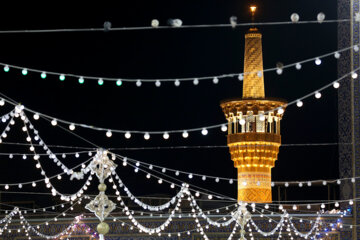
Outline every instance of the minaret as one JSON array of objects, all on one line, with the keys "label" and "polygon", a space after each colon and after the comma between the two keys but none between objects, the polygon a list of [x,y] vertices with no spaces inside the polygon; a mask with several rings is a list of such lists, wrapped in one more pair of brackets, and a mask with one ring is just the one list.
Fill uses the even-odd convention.
[{"label": "minaret", "polygon": [[[262,36],[258,29],[253,27],[245,35],[245,49],[244,64],[243,87],[243,98],[226,100],[221,102],[221,106],[228,122],[228,132],[227,141],[232,160],[234,161],[234,165],[238,170],[238,201],[263,203],[268,202],[272,202],[271,183],[271,169],[275,164],[281,143],[280,124],[286,105],[285,100],[265,98],[262,50]],[[250,7],[253,17],[256,7]]]}]

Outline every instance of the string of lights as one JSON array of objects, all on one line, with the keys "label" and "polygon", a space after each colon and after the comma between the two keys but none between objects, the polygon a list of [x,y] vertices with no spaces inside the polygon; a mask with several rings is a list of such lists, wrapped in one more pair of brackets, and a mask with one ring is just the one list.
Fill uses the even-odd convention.
[{"label": "string of lights", "polygon": [[314,57],[287,64],[280,67],[275,67],[264,69],[263,71],[257,72],[230,73],[217,75],[195,77],[177,78],[150,79],[134,78],[119,78],[108,77],[86,76],[82,76],[77,74],[69,73],[62,73],[58,72],[48,71],[9,64],[0,62],[0,66],[3,67],[4,72],[8,72],[12,69],[21,70],[22,75],[26,76],[30,73],[37,73],[43,80],[49,76],[57,76],[60,81],[65,81],[66,78],[73,78],[78,79],[78,83],[81,85],[85,83],[85,80],[97,81],[98,85],[101,86],[106,82],[115,82],[116,86],[122,86],[124,82],[135,83],[136,87],[141,87],[143,83],[153,83],[156,87],[160,87],[162,83],[170,82],[174,84],[175,88],[181,86],[181,82],[191,82],[195,85],[197,85],[202,81],[207,81],[211,80],[214,84],[218,84],[221,79],[228,78],[236,78],[241,81],[243,80],[245,75],[253,74],[255,73],[261,77],[265,72],[277,71],[275,72],[279,75],[283,74],[284,69],[291,68],[295,67],[296,70],[302,70],[302,64],[313,62],[317,65],[321,65],[323,59],[330,56],[333,56],[337,59],[339,59],[342,53],[349,50],[353,50],[355,52],[359,52],[359,44],[354,45]]}]

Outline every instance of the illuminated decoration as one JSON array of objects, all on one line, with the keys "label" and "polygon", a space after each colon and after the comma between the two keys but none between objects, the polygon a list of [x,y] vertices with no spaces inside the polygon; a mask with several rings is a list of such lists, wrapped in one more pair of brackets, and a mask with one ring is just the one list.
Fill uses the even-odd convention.
[{"label": "illuminated decoration", "polygon": [[97,230],[100,235],[100,239],[104,239],[104,235],[108,233],[109,229],[109,225],[104,221],[107,216],[116,208],[116,204],[109,200],[105,192],[107,187],[104,182],[106,178],[110,176],[117,166],[113,161],[109,159],[107,155],[108,153],[106,150],[100,149],[95,156],[93,161],[90,163],[90,167],[92,174],[96,174],[99,180],[100,184],[98,185],[99,193],[92,201],[85,206],[85,208],[94,213],[100,222],[97,226]]},{"label": "illuminated decoration", "polygon": [[[285,100],[265,99],[262,51],[262,35],[257,28],[251,28],[245,35],[245,47],[244,72],[249,74],[244,74],[243,85],[243,98],[239,99],[233,99],[222,101],[221,106],[228,121],[228,133],[227,140],[232,160],[234,161],[234,165],[238,170],[238,201],[249,202],[258,202],[263,203],[272,201],[271,186],[271,169],[275,164],[281,143],[280,128],[280,124],[286,105]],[[253,16],[256,9],[251,8]]]}]

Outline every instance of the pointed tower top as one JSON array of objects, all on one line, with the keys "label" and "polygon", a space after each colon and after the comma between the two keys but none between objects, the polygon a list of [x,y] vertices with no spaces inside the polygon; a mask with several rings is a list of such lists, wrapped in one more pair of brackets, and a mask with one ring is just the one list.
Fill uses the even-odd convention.
[{"label": "pointed tower top", "polygon": [[257,7],[255,5],[251,5],[250,8],[251,14],[251,18],[252,22],[254,22],[255,14]]}]

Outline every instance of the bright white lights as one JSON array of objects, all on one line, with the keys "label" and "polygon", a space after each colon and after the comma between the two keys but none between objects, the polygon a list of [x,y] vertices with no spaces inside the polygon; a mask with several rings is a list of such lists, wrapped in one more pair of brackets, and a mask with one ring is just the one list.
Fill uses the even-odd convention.
[{"label": "bright white lights", "polygon": [[111,137],[112,135],[112,133],[109,129],[106,133],[107,138],[108,137]]},{"label": "bright white lights", "polygon": [[340,87],[340,83],[336,81],[336,82],[333,83],[333,87],[336,89]]},{"label": "bright white lights", "polygon": [[260,122],[261,121],[265,121],[265,115],[264,114],[260,114],[259,117]]},{"label": "bright white lights", "polygon": [[36,112],[33,116],[34,119],[37,120],[39,119],[39,114],[37,113]]},{"label": "bright white lights", "polygon": [[57,124],[57,120],[55,119],[54,118],[51,122],[52,127],[53,126],[56,126]]},{"label": "bright white lights", "polygon": [[277,112],[279,114],[283,114],[284,113],[284,109],[283,108],[279,108]]},{"label": "bright white lights", "polygon": [[214,79],[213,77],[213,82],[214,84],[218,84],[219,82],[219,80],[216,76]]},{"label": "bright white lights", "polygon": [[142,83],[140,80],[137,80],[136,82],[136,86],[139,87],[141,87]]},{"label": "bright white lights", "polygon": [[168,132],[166,132],[163,134],[163,138],[166,140],[169,139],[169,136]]},{"label": "bright white lights", "polygon": [[178,87],[179,85],[180,87],[180,81],[178,80],[177,79],[174,83],[174,85]]},{"label": "bright white lights", "polygon": [[318,65],[322,64],[321,63],[321,59],[320,58],[316,58],[315,60],[315,64]]},{"label": "bright white lights", "polygon": [[315,98],[317,98],[318,99],[322,97],[320,96],[322,96],[320,92],[316,92],[315,94]]},{"label": "bright white lights", "polygon": [[240,119],[239,123],[241,124],[239,125],[244,125],[246,123],[245,119],[241,118],[243,119]]},{"label": "bright white lights", "polygon": [[201,135],[205,135],[204,136],[208,134],[208,130],[205,128],[203,128],[201,132],[203,134]]},{"label": "bright white lights", "polygon": [[300,70],[302,67],[303,66],[299,63],[296,63],[295,68],[298,70]]},{"label": "bright white lights", "polygon": [[161,82],[158,80],[156,80],[155,85],[156,87],[160,87],[161,86]]},{"label": "bright white lights", "polygon": [[144,139],[147,140],[151,139],[150,138],[150,134],[149,133],[145,133],[144,135]]},{"label": "bright white lights", "polygon": [[75,125],[74,124],[70,124],[69,127],[69,128],[71,131],[75,130]]},{"label": "bright white lights", "polygon": [[198,85],[199,83],[199,81],[196,77],[193,81],[194,86],[195,85]]},{"label": "bright white lights", "polygon": [[358,77],[358,74],[355,72],[354,71],[351,75],[352,78],[355,79]]},{"label": "bright white lights", "polygon": [[334,55],[335,58],[338,59],[339,59],[341,55],[340,54],[339,52],[335,52]]},{"label": "bright white lights", "polygon": [[189,135],[187,131],[184,131],[182,134],[183,139],[184,138],[187,138]]},{"label": "bright white lights", "polygon": [[222,132],[226,132],[227,130],[227,126],[225,124],[221,126],[221,130]]},{"label": "bright white lights", "polygon": [[130,132],[126,132],[125,135],[126,140],[127,139],[131,138],[131,133]]},{"label": "bright white lights", "polygon": [[300,99],[299,102],[298,100],[296,104],[297,106],[298,107],[302,107],[303,105],[303,103]]}]

